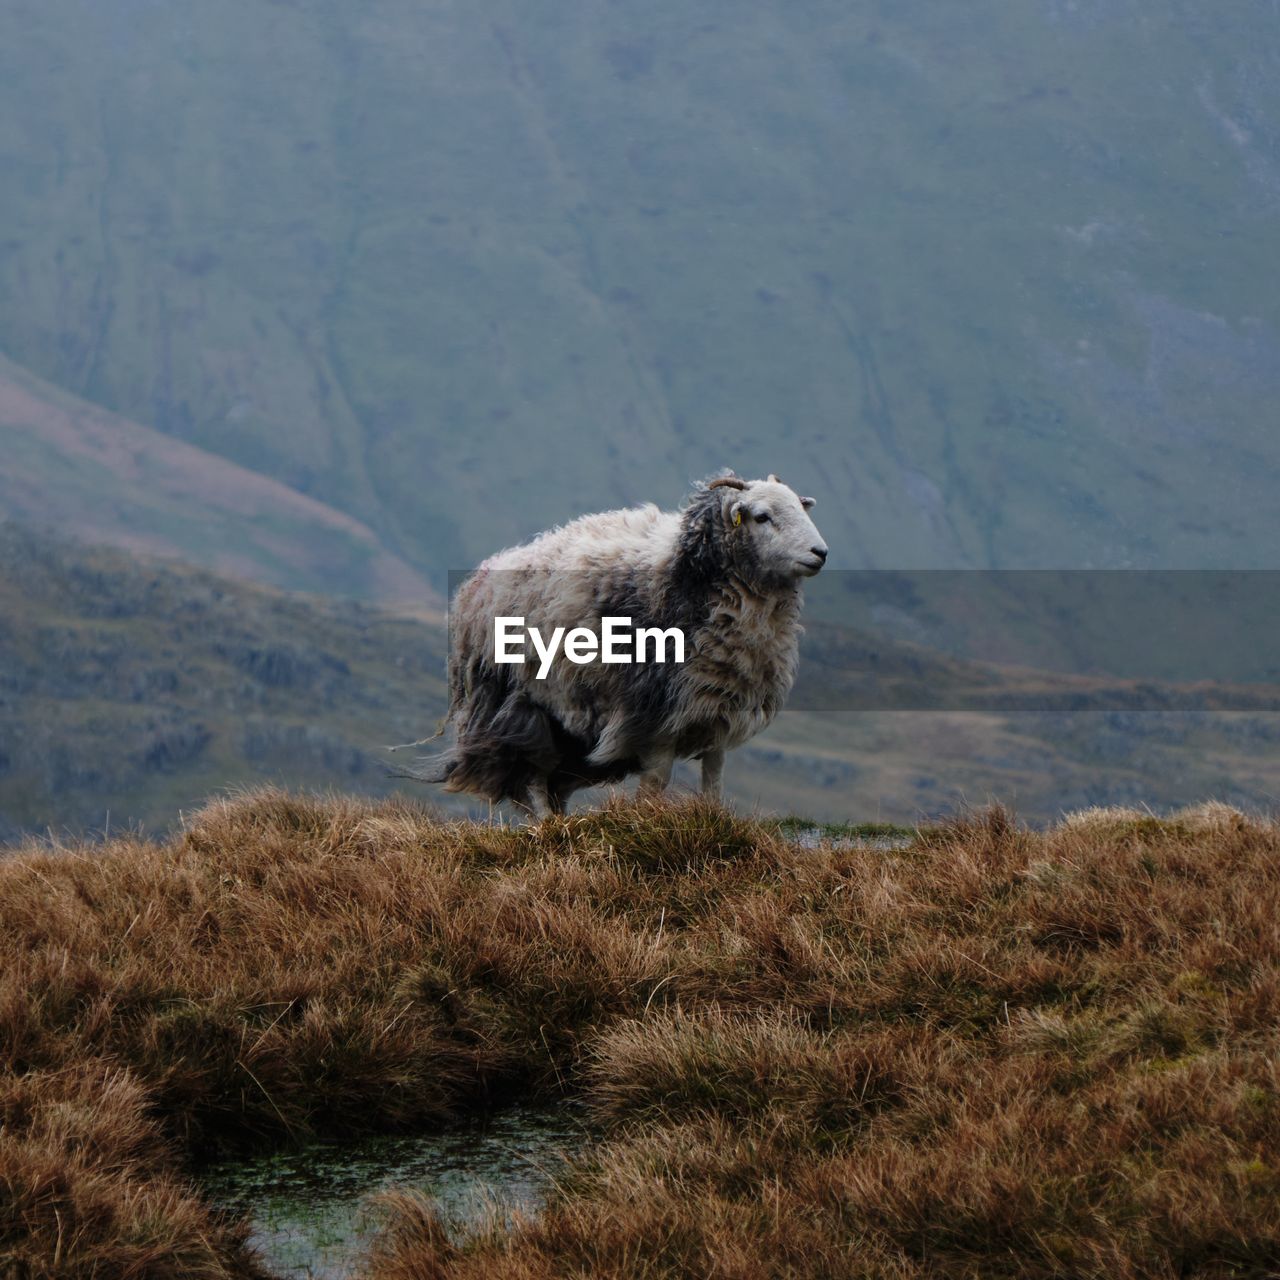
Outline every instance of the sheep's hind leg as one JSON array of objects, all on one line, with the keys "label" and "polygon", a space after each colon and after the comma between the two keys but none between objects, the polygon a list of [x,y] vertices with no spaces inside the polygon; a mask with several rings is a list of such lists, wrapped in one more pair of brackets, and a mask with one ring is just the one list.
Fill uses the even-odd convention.
[{"label": "sheep's hind leg", "polygon": [[513,793],[509,793],[504,797],[518,815],[520,825],[532,825],[540,821],[540,791],[531,797],[529,787],[525,786],[521,791]]},{"label": "sheep's hind leg", "polygon": [[637,793],[638,798],[655,799],[661,796],[670,782],[674,763],[674,754],[665,754],[650,763],[641,775]]},{"label": "sheep's hind leg", "polygon": [[539,793],[542,803],[544,815],[551,816],[562,816],[566,811],[569,792],[548,781],[539,788]]},{"label": "sheep's hind leg", "polygon": [[702,757],[702,780],[701,791],[704,798],[720,804],[722,797],[722,781],[725,758],[724,749],[706,751]]},{"label": "sheep's hind leg", "polygon": [[513,799],[509,801],[518,816],[519,825],[530,825],[537,822],[539,817],[535,806],[527,800]]}]

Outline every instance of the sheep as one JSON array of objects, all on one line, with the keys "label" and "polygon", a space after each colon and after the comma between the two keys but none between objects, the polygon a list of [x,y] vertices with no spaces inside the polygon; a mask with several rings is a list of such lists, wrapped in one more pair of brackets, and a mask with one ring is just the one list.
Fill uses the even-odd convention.
[{"label": "sheep", "polygon": [[[729,471],[696,486],[679,512],[664,512],[651,505],[584,516],[484,560],[458,590],[450,614],[449,707],[444,723],[455,728],[456,744],[413,776],[534,813],[531,797],[550,813],[562,813],[575,790],[641,774],[640,794],[658,795],[666,788],[676,759],[701,760],[703,794],[719,801],[725,755],[768,726],[781,707],[796,676],[803,580],[821,571],[829,551],[808,513],[814,503],[777,479],[746,481]],[[685,663],[574,664],[561,652],[539,680],[536,663],[498,663],[495,650],[495,618],[516,616],[548,636],[556,626],[598,628],[604,617],[631,618],[634,628],[676,629],[688,645]]]}]

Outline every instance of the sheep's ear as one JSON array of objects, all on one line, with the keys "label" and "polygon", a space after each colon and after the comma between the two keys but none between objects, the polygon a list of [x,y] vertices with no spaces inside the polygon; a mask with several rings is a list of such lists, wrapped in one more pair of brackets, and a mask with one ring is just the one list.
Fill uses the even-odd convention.
[{"label": "sheep's ear", "polygon": [[742,518],[742,514],[745,508],[745,503],[739,500],[732,503],[728,512],[728,517],[731,524],[735,527],[741,526]]},{"label": "sheep's ear", "polygon": [[815,506],[815,499],[808,496],[801,496],[799,499],[803,509],[808,510]]}]

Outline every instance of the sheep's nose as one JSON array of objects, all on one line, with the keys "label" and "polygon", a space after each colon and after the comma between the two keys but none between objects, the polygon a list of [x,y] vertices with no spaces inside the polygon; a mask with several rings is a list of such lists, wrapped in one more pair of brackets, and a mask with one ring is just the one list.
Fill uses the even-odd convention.
[{"label": "sheep's nose", "polygon": [[811,551],[819,560],[825,563],[828,556],[828,549],[824,546],[812,546]]}]

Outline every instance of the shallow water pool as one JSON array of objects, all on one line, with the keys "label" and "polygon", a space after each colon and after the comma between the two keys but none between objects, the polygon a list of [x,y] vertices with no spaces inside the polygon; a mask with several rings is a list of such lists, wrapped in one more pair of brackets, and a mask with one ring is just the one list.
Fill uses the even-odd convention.
[{"label": "shallow water pool", "polygon": [[377,1220],[366,1205],[370,1195],[394,1187],[419,1189],[435,1197],[446,1215],[461,1227],[477,1220],[491,1203],[532,1212],[540,1207],[562,1165],[562,1156],[579,1151],[588,1139],[583,1124],[565,1108],[512,1108],[493,1115],[484,1122],[425,1136],[381,1136],[338,1144],[323,1144],[219,1163],[204,1170],[199,1181],[214,1202],[248,1216],[254,1225],[251,1241],[271,1269],[281,1276],[333,1280],[348,1276],[376,1232]]}]

